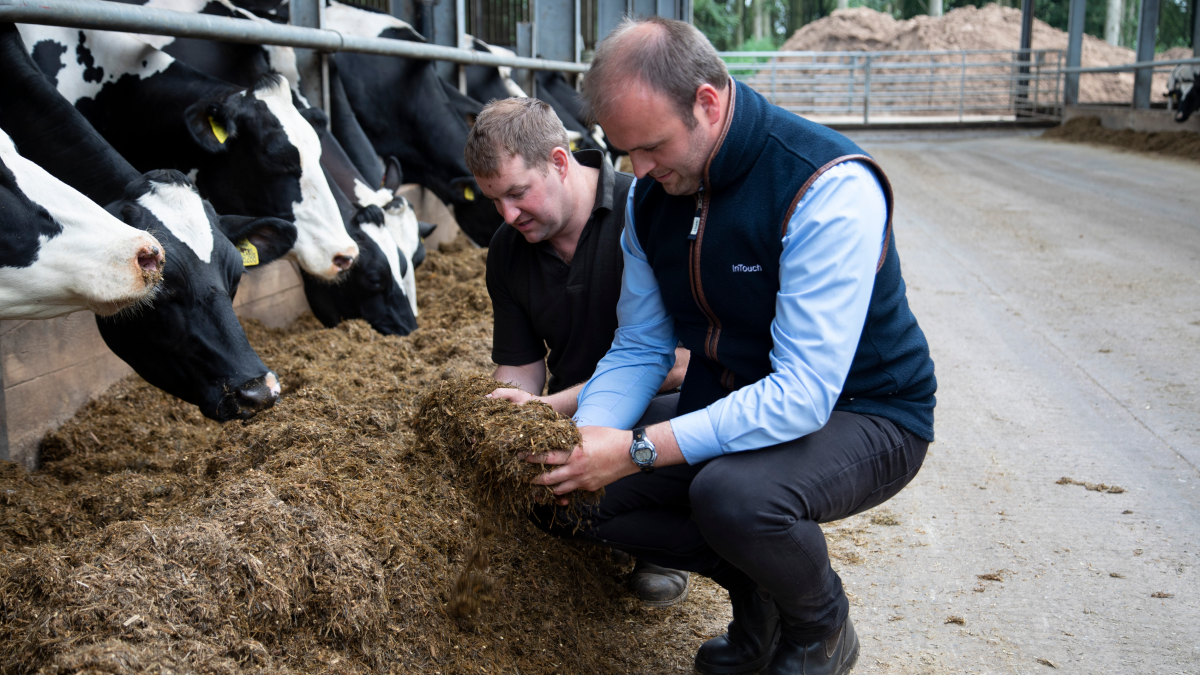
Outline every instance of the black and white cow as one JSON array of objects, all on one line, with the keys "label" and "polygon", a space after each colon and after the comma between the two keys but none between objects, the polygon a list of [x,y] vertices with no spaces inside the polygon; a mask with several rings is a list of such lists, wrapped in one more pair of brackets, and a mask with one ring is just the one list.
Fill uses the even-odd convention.
[{"label": "black and white cow", "polygon": [[153,236],[122,223],[93,202],[19,154],[8,134],[0,132],[0,319],[45,319],[85,309],[106,316],[134,306],[144,305],[153,298],[160,281],[163,258],[161,244]]},{"label": "black and white cow", "polygon": [[161,287],[152,304],[137,312],[98,318],[99,331],[110,348],[150,383],[198,407],[205,416],[219,420],[248,417],[273,404],[280,391],[278,377],[263,364],[248,343],[231,304],[245,267],[276,260],[294,247],[296,226],[282,219],[235,216],[218,217],[211,206],[201,198],[188,178],[176,170],[154,170],[139,175],[48,82],[30,58],[13,25],[0,23],[0,92],[0,123],[25,155],[96,203],[105,204],[106,212],[136,229],[155,233],[166,251]]},{"label": "black and white cow", "polygon": [[190,173],[199,189],[219,212],[279,218],[296,223],[296,245],[288,254],[308,273],[330,280],[349,267],[359,251],[345,229],[332,194],[319,165],[320,143],[313,129],[295,107],[287,81],[277,74],[266,75],[250,88],[242,88],[201,73],[131,34],[22,24],[18,27],[35,62],[54,85],[128,161],[140,169],[171,168]]},{"label": "black and white cow", "polygon": [[[483,198],[465,163],[463,153],[469,131],[468,122],[457,112],[454,98],[463,96],[445,85],[431,61],[344,52],[334,56],[347,99],[376,152],[383,157],[396,156],[404,168],[406,180],[422,184],[454,209],[457,222],[466,234],[481,245],[486,245],[502,221],[491,202]],[[345,34],[417,41],[425,41],[410,25],[389,15],[352,7],[329,0],[325,14],[326,27]]]},{"label": "black and white cow", "polygon": [[[415,268],[423,254],[420,241],[420,229],[413,210],[405,198],[394,196],[392,190],[397,185],[376,189],[368,185],[356,166],[329,132],[319,132],[323,142],[322,164],[351,234],[360,246],[360,260],[341,283],[334,285],[304,275],[306,295],[314,315],[325,325],[331,327],[346,319],[363,318],[381,334],[407,335],[417,328]],[[323,129],[322,117],[316,120],[318,129]]]},{"label": "black and white cow", "polygon": [[1176,121],[1181,123],[1186,122],[1193,113],[1200,109],[1200,89],[1196,85],[1197,80],[1200,80],[1200,65],[1192,64],[1182,64],[1176,66],[1169,76],[1167,85],[1168,89],[1166,96],[1171,100],[1175,113],[1174,117]]},{"label": "black and white cow", "polygon": [[601,128],[591,120],[585,108],[585,104],[580,94],[565,78],[563,73],[555,71],[539,71],[534,75],[537,82],[536,92],[538,96],[552,105],[560,117],[568,117],[576,122],[595,143],[597,147],[612,154],[626,154],[609,146]]}]

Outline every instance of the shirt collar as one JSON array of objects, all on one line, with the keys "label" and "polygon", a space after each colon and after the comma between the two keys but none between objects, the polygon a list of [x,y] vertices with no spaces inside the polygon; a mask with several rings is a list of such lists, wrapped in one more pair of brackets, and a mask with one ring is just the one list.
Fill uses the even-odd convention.
[{"label": "shirt collar", "polygon": [[614,206],[615,180],[615,171],[612,164],[602,151],[593,149],[573,152],[573,156],[580,165],[592,168],[599,169],[599,174],[597,186],[595,203],[592,210],[593,215],[599,209],[613,210]]}]

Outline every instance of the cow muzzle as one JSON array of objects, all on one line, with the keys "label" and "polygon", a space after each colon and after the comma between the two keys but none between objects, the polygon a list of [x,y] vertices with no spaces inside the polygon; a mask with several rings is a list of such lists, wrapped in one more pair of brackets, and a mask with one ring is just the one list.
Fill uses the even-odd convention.
[{"label": "cow muzzle", "polygon": [[280,387],[278,379],[274,372],[268,371],[265,375],[246,382],[235,389],[234,396],[238,409],[238,417],[242,419],[249,419],[259,412],[273,407],[280,394]]},{"label": "cow muzzle", "polygon": [[165,257],[160,247],[155,245],[149,245],[141,248],[137,255],[137,264],[141,272],[142,279],[146,286],[151,287],[156,286],[162,281]]}]

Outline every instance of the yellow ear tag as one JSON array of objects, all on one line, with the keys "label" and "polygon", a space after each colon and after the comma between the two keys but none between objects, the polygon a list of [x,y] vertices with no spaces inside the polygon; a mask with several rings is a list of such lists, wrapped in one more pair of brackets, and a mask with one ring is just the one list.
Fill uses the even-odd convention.
[{"label": "yellow ear tag", "polygon": [[259,255],[256,247],[247,239],[243,239],[235,245],[241,255],[244,267],[257,266],[259,263]]},{"label": "yellow ear tag", "polygon": [[572,140],[569,143],[569,148],[571,152],[574,152],[578,150],[578,146],[576,141]]},{"label": "yellow ear tag", "polygon": [[470,186],[464,186],[464,198],[468,201],[474,201],[475,197],[473,190]]},{"label": "yellow ear tag", "polygon": [[211,115],[207,117],[214,135],[220,144],[224,144],[228,138],[228,134],[224,127],[216,121]]}]

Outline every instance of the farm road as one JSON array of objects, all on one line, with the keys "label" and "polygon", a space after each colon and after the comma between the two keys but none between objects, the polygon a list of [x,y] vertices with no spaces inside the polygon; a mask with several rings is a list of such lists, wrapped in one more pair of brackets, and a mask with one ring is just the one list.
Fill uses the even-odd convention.
[{"label": "farm road", "polygon": [[[863,640],[858,673],[1125,673],[1200,673],[1200,307],[1200,165],[1013,135],[980,137],[859,135],[856,139],[881,162],[893,182],[897,200],[896,231],[911,303],[930,341],[938,372],[937,439],[917,480],[879,511],[829,526],[833,556],[851,594],[852,614]],[[1124,488],[1122,494],[1055,482],[1063,477]]]}]

